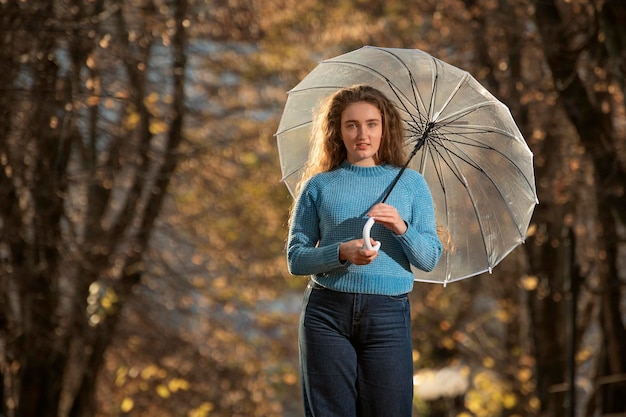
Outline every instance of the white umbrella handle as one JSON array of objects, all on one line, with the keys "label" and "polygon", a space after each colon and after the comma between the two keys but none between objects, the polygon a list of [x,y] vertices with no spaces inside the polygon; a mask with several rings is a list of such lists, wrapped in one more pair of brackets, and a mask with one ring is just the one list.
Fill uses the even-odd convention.
[{"label": "white umbrella handle", "polygon": [[378,240],[374,246],[371,245],[370,237],[370,233],[371,229],[375,222],[375,218],[374,217],[370,217],[366,223],[363,229],[363,238],[365,247],[369,250],[373,250],[378,251],[380,248],[381,244]]}]

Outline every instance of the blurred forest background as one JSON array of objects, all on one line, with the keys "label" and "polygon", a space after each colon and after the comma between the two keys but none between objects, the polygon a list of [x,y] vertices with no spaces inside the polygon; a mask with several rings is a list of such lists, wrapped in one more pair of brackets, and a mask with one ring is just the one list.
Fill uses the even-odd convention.
[{"label": "blurred forest background", "polygon": [[301,416],[296,331],[305,278],[288,276],[283,255],[290,198],[282,183],[274,135],[288,91],[321,60],[368,45],[421,49],[470,72],[510,107],[535,156],[539,201],[526,243],[506,258],[492,273],[448,285],[416,284],[412,297],[416,394],[414,415],[435,417],[540,416],[625,416],[626,379],[626,193],[626,1],[617,0],[0,0],[0,413],[3,417],[222,416]]}]

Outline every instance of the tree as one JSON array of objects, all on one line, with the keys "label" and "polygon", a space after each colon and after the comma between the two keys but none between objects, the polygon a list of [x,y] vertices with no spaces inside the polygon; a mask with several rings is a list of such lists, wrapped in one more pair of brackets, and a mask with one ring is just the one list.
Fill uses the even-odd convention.
[{"label": "tree", "polygon": [[[159,8],[148,2],[135,6],[125,2],[6,1],[1,4],[4,31],[2,35],[2,96],[0,103],[2,117],[0,193],[3,201],[0,223],[1,264],[0,313],[4,327],[0,360],[4,385],[3,411],[10,416],[57,416],[62,409],[70,416],[95,415],[95,381],[123,308],[145,270],[144,257],[173,172],[178,164],[177,150],[181,147],[185,95],[187,1],[180,0]],[[154,51],[160,43],[172,46],[165,52],[166,68],[161,68],[159,81],[152,80]]]},{"label": "tree", "polygon": [[[601,378],[613,375],[623,375],[626,371],[626,330],[620,306],[624,295],[623,273],[620,269],[619,253],[623,250],[626,196],[623,191],[626,175],[623,147],[625,136],[619,133],[619,125],[624,113],[624,91],[626,32],[620,23],[626,15],[626,5],[617,1],[600,2],[592,1],[579,2],[569,5],[556,1],[537,2],[537,20],[543,39],[543,48],[555,85],[560,91],[559,98],[567,119],[574,127],[587,157],[593,168],[593,194],[597,219],[588,226],[594,227],[595,259],[587,262],[572,259],[571,287],[581,286],[592,294],[603,336],[603,349],[598,359],[598,371],[594,382],[595,392],[589,408],[599,408],[606,413],[624,411],[626,405],[616,386],[603,387],[599,382]],[[589,233],[577,233],[578,242],[585,240]],[[579,348],[581,340],[575,340]],[[575,296],[571,302],[577,303]]]}]

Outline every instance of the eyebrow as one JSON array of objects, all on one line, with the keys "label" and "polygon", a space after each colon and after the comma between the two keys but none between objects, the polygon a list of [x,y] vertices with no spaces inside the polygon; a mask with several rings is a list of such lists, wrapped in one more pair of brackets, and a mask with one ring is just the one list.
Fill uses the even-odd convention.
[{"label": "eyebrow", "polygon": [[[375,122],[373,121],[379,122],[383,120],[379,118],[371,118],[373,119],[369,119],[365,120],[366,124],[368,122]],[[354,119],[349,119],[351,120],[346,120],[342,123],[358,123],[358,120]]]}]

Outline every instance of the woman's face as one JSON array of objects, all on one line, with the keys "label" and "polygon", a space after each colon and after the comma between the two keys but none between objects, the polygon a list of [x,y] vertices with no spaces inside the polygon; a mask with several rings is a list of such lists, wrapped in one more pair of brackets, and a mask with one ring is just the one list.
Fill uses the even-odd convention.
[{"label": "woman's face", "polygon": [[381,143],[383,122],[381,114],[377,107],[370,103],[366,102],[357,102],[348,105],[343,111],[341,115],[341,136],[345,147],[347,151],[347,159],[351,164],[363,166],[373,166],[377,164],[377,153]]}]

